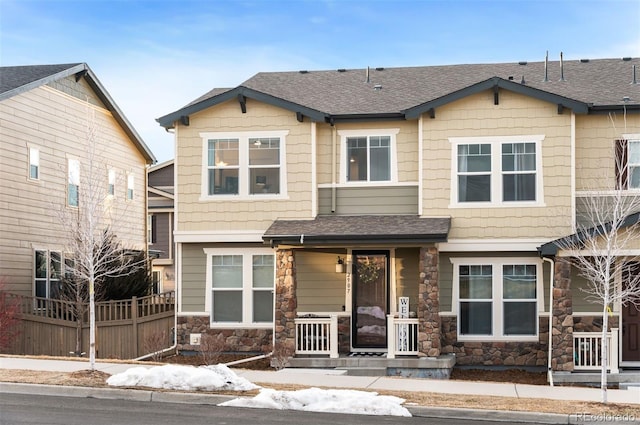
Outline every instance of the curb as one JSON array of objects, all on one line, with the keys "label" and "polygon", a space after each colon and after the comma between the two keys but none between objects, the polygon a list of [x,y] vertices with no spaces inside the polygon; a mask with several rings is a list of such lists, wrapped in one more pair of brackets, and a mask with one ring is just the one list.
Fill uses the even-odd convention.
[{"label": "curb", "polygon": [[[0,382],[0,393],[27,394],[49,396],[128,400],[146,402],[160,402],[186,404],[215,405],[237,398],[237,396],[209,394],[207,393],[177,392],[129,389],[68,386],[14,383]],[[573,423],[569,415],[543,413],[488,410],[481,410],[458,408],[447,408],[412,406],[405,406],[414,417],[433,418],[479,420],[514,423],[557,424],[568,424]]]}]

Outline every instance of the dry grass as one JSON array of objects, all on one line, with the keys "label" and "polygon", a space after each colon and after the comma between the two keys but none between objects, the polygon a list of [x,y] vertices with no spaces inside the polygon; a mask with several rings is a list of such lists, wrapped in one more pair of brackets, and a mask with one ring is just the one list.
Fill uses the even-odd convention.
[{"label": "dry grass", "polygon": [[[445,394],[422,392],[408,392],[378,391],[382,394],[397,396],[406,400],[405,405],[411,405],[435,407],[455,407],[475,409],[516,411],[570,414],[580,413],[620,415],[629,414],[640,416],[640,409],[637,405],[609,404],[593,403],[574,401],[560,401],[545,399],[521,399],[502,397]],[[89,387],[108,387],[105,381],[109,374],[102,372],[88,370],[70,373],[0,369],[0,382],[9,382],[56,385],[65,385]],[[288,390],[292,391],[307,388],[306,386],[256,383],[260,385],[278,390]],[[243,395],[255,395],[256,391],[243,392]],[[239,394],[227,392],[225,394]]]}]

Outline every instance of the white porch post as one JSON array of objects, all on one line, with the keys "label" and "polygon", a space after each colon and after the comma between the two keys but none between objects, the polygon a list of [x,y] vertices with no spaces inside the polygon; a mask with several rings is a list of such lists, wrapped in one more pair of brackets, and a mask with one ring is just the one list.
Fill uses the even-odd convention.
[{"label": "white porch post", "polygon": [[395,333],[395,329],[394,316],[390,314],[387,317],[387,359],[395,359],[395,349],[396,351],[395,343],[396,337]]},{"label": "white porch post", "polygon": [[339,341],[338,334],[338,318],[337,314],[331,314],[330,317],[331,320],[330,325],[330,358],[339,358],[338,341]]},{"label": "white porch post", "polygon": [[619,335],[618,328],[611,328],[611,336],[609,356],[609,368],[611,374],[619,374]]}]

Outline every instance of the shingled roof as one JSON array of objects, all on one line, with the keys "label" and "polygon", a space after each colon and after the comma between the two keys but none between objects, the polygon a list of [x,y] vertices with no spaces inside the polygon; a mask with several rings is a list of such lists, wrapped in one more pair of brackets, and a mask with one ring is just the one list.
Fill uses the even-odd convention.
[{"label": "shingled roof", "polygon": [[447,240],[451,219],[447,217],[429,217],[423,218],[411,215],[369,215],[367,216],[319,216],[312,220],[276,220],[263,235],[263,240],[275,246],[280,244],[297,245],[325,245],[367,243],[418,243],[443,242]]},{"label": "shingled roof", "polygon": [[514,91],[573,109],[576,113],[592,113],[615,110],[640,110],[640,75],[634,77],[635,67],[640,68],[640,59],[635,58],[562,61],[534,62],[413,67],[284,72],[263,72],[257,74],[234,89],[221,91],[213,90],[181,109],[158,119],[162,126],[170,129],[179,118],[231,99],[247,97],[282,107],[307,116],[316,121],[379,119],[415,119],[423,112],[477,92],[495,87]]},{"label": "shingled roof", "polygon": [[70,64],[13,66],[0,67],[0,102],[43,85],[74,75],[78,78],[84,78],[116,120],[149,164],[157,160],[151,151],[118,107],[92,71],[86,63],[72,63]]}]

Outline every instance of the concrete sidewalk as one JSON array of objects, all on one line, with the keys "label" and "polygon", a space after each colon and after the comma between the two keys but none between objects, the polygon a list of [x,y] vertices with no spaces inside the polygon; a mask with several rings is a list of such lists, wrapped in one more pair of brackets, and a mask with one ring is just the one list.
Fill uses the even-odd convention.
[{"label": "concrete sidewalk", "polygon": [[[501,383],[419,379],[388,377],[346,376],[342,371],[310,369],[286,369],[279,371],[264,371],[240,369],[233,369],[237,374],[252,382],[266,385],[271,384],[290,384],[334,388],[345,388],[378,391],[402,391],[431,392],[445,394],[482,395],[519,398],[539,398],[557,400],[569,400],[598,402],[600,398],[600,390],[595,388],[559,387]],[[0,392],[21,392],[39,394],[101,397],[106,398],[132,398],[138,400],[215,404],[230,397],[188,393],[172,393],[143,390],[125,390],[113,388],[87,388],[71,387],[64,389],[58,386],[39,385],[37,390],[32,389],[35,385],[0,383]],[[532,413],[504,412],[406,406],[415,416],[442,417],[475,417],[479,419],[502,420],[510,422],[562,423],[573,423],[572,419],[567,415]],[[67,372],[86,370],[88,366],[88,361],[38,359],[22,357],[0,357],[0,369],[16,369]],[[640,410],[640,388],[633,388],[626,390],[608,390],[609,401],[613,403],[638,404]],[[132,367],[151,367],[155,366],[142,363],[113,363],[98,361],[95,369],[111,374],[121,373]]]}]

